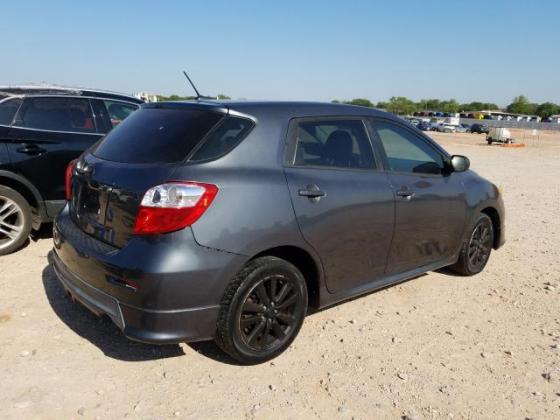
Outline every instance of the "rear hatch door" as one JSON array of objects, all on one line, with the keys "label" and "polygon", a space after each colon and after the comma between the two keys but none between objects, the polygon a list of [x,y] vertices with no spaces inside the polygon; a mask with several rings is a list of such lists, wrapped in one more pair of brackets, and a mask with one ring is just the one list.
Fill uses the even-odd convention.
[{"label": "rear hatch door", "polygon": [[73,192],[70,207],[70,214],[76,224],[85,232],[107,243],[120,248],[125,245],[132,235],[136,216],[139,205],[146,190],[171,178],[175,167],[174,165],[132,164],[124,164],[101,160],[90,154],[79,161],[75,170],[72,184]]},{"label": "rear hatch door", "polygon": [[144,107],[134,113],[113,130],[98,144],[77,161],[72,178],[72,198],[70,204],[70,214],[76,224],[85,232],[115,247],[123,247],[132,236],[137,212],[145,192],[152,187],[172,180],[175,171],[204,137],[223,117],[227,111],[216,107],[182,106],[172,104]]}]

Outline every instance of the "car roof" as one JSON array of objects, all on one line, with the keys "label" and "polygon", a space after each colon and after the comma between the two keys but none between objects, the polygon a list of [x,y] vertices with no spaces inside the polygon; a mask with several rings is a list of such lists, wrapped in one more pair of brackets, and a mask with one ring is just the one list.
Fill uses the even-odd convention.
[{"label": "car roof", "polygon": [[75,96],[92,97],[104,99],[112,99],[125,101],[140,104],[145,102],[131,95],[114,92],[100,90],[77,88],[57,86],[55,85],[8,85],[6,86],[0,86],[0,96],[4,97],[11,96],[41,96],[45,95],[52,96]]},{"label": "car roof", "polygon": [[232,111],[258,118],[269,116],[273,116],[286,118],[324,116],[375,116],[387,118],[399,121],[405,121],[392,114],[377,109],[353,105],[333,103],[297,101],[216,101],[201,100],[195,101],[157,102],[143,105],[143,107],[159,107],[188,108],[206,110],[213,110],[225,112]]}]

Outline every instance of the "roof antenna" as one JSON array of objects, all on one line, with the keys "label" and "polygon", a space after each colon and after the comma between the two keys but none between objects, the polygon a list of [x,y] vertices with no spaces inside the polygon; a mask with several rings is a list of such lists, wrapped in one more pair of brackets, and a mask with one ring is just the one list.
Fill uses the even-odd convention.
[{"label": "roof antenna", "polygon": [[205,99],[216,99],[213,97],[205,96],[200,94],[196,87],[188,75],[186,71],[183,71],[183,73],[196,93],[196,100]]}]

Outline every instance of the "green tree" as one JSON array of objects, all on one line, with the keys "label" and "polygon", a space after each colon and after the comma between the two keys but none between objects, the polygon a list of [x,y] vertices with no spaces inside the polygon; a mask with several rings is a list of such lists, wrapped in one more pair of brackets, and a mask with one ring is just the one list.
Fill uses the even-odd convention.
[{"label": "green tree", "polygon": [[546,118],[556,114],[560,113],[560,106],[550,102],[547,102],[540,104],[537,106],[535,111],[537,115],[543,118]]},{"label": "green tree", "polygon": [[223,94],[218,94],[217,97],[218,100],[229,100],[232,98],[228,96]]},{"label": "green tree", "polygon": [[459,103],[454,99],[451,99],[447,101],[442,101],[440,104],[440,109],[442,112],[451,113],[456,113],[459,111],[460,107]]},{"label": "green tree", "polygon": [[405,97],[391,97],[385,109],[389,112],[400,115],[407,115],[413,113],[417,109],[417,105],[409,99]]},{"label": "green tree", "polygon": [[374,105],[370,100],[362,98],[356,98],[349,101],[344,103],[360,106],[367,107],[374,107]]},{"label": "green tree", "polygon": [[519,95],[513,99],[512,103],[507,106],[507,111],[512,113],[519,114],[534,114],[536,110],[536,104],[530,103],[527,97],[523,95]]},{"label": "green tree", "polygon": [[441,106],[441,101],[437,99],[426,99],[425,102],[426,108],[424,109],[435,111],[440,110]]},{"label": "green tree", "polygon": [[173,94],[169,96],[158,95],[158,101],[175,101],[188,100],[192,100],[196,99],[195,97],[191,96],[181,96],[174,94]]},{"label": "green tree", "polygon": [[472,111],[493,110],[498,110],[499,108],[496,104],[490,103],[485,103],[476,101],[474,102],[462,104],[460,106],[460,110],[463,111]]}]

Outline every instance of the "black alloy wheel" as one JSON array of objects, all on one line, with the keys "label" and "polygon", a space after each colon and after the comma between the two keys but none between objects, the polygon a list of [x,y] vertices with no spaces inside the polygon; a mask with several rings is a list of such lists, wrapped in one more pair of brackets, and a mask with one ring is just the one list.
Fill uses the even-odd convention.
[{"label": "black alloy wheel", "polygon": [[247,346],[256,351],[270,350],[279,347],[290,337],[290,333],[295,324],[298,310],[297,305],[301,300],[298,291],[293,279],[280,274],[273,274],[262,279],[251,289],[239,311],[237,332]]},{"label": "black alloy wheel", "polygon": [[223,296],[217,323],[216,342],[225,352],[242,364],[257,364],[272,359],[284,351],[294,340],[300,329],[306,314],[308,301],[306,282],[299,269],[289,262],[276,257],[266,256],[252,260],[232,279]]},{"label": "black alloy wheel", "polygon": [[463,245],[457,262],[449,267],[453,271],[461,275],[470,276],[480,273],[486,265],[489,259],[494,243],[494,229],[492,221],[488,215],[484,214],[480,214],[473,227],[470,235]]},{"label": "black alloy wheel", "polygon": [[485,219],[482,219],[475,227],[471,235],[468,248],[468,259],[469,265],[472,271],[476,271],[478,272],[482,270],[488,261],[491,251],[493,243],[493,235],[492,224]]}]

